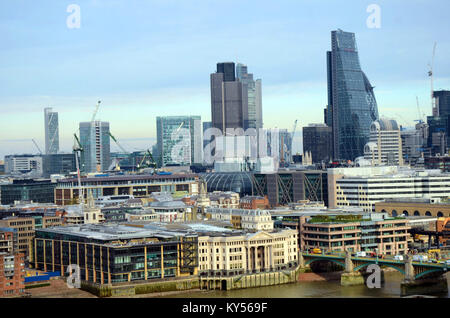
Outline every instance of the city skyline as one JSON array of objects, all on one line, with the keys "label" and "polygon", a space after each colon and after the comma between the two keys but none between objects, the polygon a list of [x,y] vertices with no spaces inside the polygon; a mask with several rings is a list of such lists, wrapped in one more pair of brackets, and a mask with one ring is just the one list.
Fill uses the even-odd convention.
[{"label": "city skyline", "polygon": [[[408,5],[377,1],[381,9],[381,27],[371,29],[366,25],[368,4],[359,2],[343,7],[328,0],[320,4],[286,1],[255,6],[255,2],[241,3],[236,1],[193,8],[185,3],[153,1],[145,4],[134,2],[127,5],[111,1],[78,1],[81,11],[81,29],[69,29],[66,25],[68,3],[44,1],[39,4],[1,3],[1,32],[5,35],[1,51],[0,132],[0,158],[9,153],[36,153],[32,137],[43,147],[42,110],[50,106],[59,114],[60,151],[70,151],[78,124],[90,118],[98,98],[103,101],[98,118],[111,123],[115,135],[129,151],[150,146],[156,142],[155,117],[162,116],[199,114],[205,122],[210,120],[210,105],[209,76],[217,62],[230,60],[248,65],[252,72],[262,79],[264,127],[291,129],[295,119],[299,120],[299,130],[310,123],[323,123],[323,108],[327,105],[325,53],[329,48],[329,32],[339,28],[356,34],[362,69],[368,74],[376,95],[380,115],[396,119],[402,125],[412,126],[417,116],[416,95],[419,99],[421,113],[431,115],[430,83],[427,74],[434,42],[438,42],[435,63],[435,90],[450,88],[449,61],[445,59],[450,49],[445,33],[450,23],[445,17],[445,1],[435,1],[433,10],[423,1],[412,1]],[[230,13],[230,23],[221,26],[215,19],[222,10]],[[119,150],[112,144],[111,151]]]}]

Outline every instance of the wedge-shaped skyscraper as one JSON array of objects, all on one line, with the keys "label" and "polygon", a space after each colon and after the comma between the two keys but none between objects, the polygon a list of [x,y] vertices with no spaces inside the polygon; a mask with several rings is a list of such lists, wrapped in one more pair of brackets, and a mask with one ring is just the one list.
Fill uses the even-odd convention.
[{"label": "wedge-shaped skyscraper", "polygon": [[333,149],[333,158],[338,159],[351,160],[364,155],[364,146],[369,141],[370,133],[370,127],[373,121],[379,119],[377,105],[372,86],[367,77],[361,69],[355,37],[355,33],[345,32],[339,29],[331,32],[332,50],[327,52],[328,98],[328,104],[325,113],[325,121],[328,126],[332,127]]}]

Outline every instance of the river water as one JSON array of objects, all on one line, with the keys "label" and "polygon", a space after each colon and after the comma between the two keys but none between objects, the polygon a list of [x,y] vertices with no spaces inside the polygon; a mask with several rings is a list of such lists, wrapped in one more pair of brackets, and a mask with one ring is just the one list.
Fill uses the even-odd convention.
[{"label": "river water", "polygon": [[[385,280],[381,288],[370,289],[364,285],[344,287],[340,285],[340,280],[328,281],[303,281],[295,283],[272,286],[234,290],[224,291],[214,290],[216,291],[201,291],[177,294],[169,296],[179,298],[246,298],[306,298],[310,297],[319,298],[375,297],[376,298],[387,298],[400,297],[400,285],[403,278],[403,274],[396,272],[385,272]],[[449,298],[450,292],[434,296],[445,298]],[[448,285],[450,286],[450,275],[447,274]]]}]

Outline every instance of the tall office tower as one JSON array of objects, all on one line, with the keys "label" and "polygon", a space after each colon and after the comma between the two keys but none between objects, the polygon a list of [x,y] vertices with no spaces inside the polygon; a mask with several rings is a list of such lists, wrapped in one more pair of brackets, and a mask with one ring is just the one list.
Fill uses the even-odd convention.
[{"label": "tall office tower", "polygon": [[277,128],[273,129],[264,129],[264,137],[262,141],[267,144],[267,156],[274,158],[274,159],[277,164],[279,163],[282,165],[287,165],[290,161],[292,150],[292,136],[290,132],[286,129],[280,129]]},{"label": "tall office tower", "polygon": [[443,155],[447,153],[447,150],[450,146],[448,135],[448,133],[450,130],[450,114],[445,115],[433,116],[427,116],[428,132],[428,137],[427,144],[430,156],[433,156],[438,154]]},{"label": "tall office tower", "polygon": [[404,163],[413,166],[415,166],[420,158],[423,157],[426,146],[427,148],[428,130],[428,124],[420,122],[415,125],[415,129],[401,130],[402,146],[402,151],[403,155]]},{"label": "tall office tower", "polygon": [[110,155],[110,127],[109,122],[96,121],[92,122],[81,122],[79,126],[80,130],[80,142],[83,148],[81,155],[81,170],[85,172],[97,172],[106,171],[109,167],[111,162]]},{"label": "tall office tower", "polygon": [[158,155],[160,159],[160,164],[163,166],[176,164],[177,165],[190,165],[196,163],[202,163],[203,159],[202,154],[202,147],[203,143],[202,136],[202,125],[200,116],[169,116],[165,117],[156,117],[157,131],[157,139]]},{"label": "tall office tower", "polygon": [[263,127],[262,114],[262,104],[261,83],[261,79],[253,80],[253,74],[249,73],[247,66],[240,63],[236,64],[236,76],[240,82],[242,82],[244,87],[247,91],[248,101],[248,118],[244,120],[244,131],[248,128],[253,128],[258,129]]},{"label": "tall office tower", "polygon": [[396,121],[394,120],[380,119],[373,122],[370,128],[370,138],[364,149],[364,159],[369,160],[373,166],[388,165],[403,165],[402,144],[400,129]]},{"label": "tall office tower", "polygon": [[332,158],[332,128],[324,124],[310,124],[303,128],[303,153],[310,152],[312,159],[311,157],[313,163],[318,163],[323,162],[328,163]]},{"label": "tall office tower", "polygon": [[59,132],[58,117],[58,113],[52,111],[52,108],[44,108],[45,122],[45,154],[57,154],[59,150]]},{"label": "tall office tower", "polygon": [[[442,90],[440,91],[434,91],[433,94],[435,101],[436,108],[438,112],[438,116],[443,116],[450,115],[450,91],[446,90]],[[447,134],[449,133],[448,131]]]},{"label": "tall office tower", "polygon": [[248,95],[247,90],[243,88],[243,83],[236,79],[235,74],[235,65],[233,62],[217,63],[217,72],[210,75],[211,89],[211,109],[212,127],[220,129],[224,135],[227,128],[244,128],[244,124],[248,117]]},{"label": "tall office tower", "polygon": [[379,118],[378,113],[377,105],[373,89],[367,77],[361,69],[356,45],[355,34],[339,30],[331,32],[332,50],[327,52],[328,101],[327,109],[325,113],[326,120],[326,124],[332,128],[333,134],[333,159],[337,159],[354,160],[358,157],[363,155],[364,147],[369,139],[371,123]]}]

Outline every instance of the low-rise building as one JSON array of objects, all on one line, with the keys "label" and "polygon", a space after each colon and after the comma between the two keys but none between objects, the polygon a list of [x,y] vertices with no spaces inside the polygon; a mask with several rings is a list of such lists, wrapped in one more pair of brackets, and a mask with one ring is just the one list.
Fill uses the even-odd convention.
[{"label": "low-rise building", "polygon": [[361,207],[368,212],[375,212],[375,203],[388,199],[432,198],[446,198],[450,196],[450,173],[444,173],[439,170],[415,170],[408,167],[390,166],[371,167],[335,168],[328,169],[329,207],[345,207],[350,206],[357,207]]},{"label": "low-rise building", "polygon": [[254,233],[234,232],[210,233],[199,234],[198,242],[199,274],[209,276],[222,275],[229,276],[250,273],[270,271],[292,268],[298,265],[298,259],[297,232],[294,230],[284,229],[284,230],[268,232],[264,231]]},{"label": "low-rise building", "polygon": [[[135,198],[144,198],[149,196],[154,192],[166,192],[170,193],[181,192],[185,192],[190,195],[199,193],[198,178],[197,174],[183,173],[185,174],[125,175],[106,176],[94,177],[85,177],[81,178],[81,186],[87,199],[87,193],[90,191],[95,199],[102,196],[132,195]],[[61,205],[76,204],[78,200],[78,194],[79,188],[78,183],[78,179],[74,178],[57,180],[54,197],[56,205]]]},{"label": "low-rise building", "polygon": [[301,218],[301,249],[306,250],[313,248],[319,248],[330,251],[343,251],[348,250],[353,252],[362,251],[371,251],[381,254],[391,255],[404,254],[408,253],[408,242],[410,239],[408,220],[405,218],[394,218],[390,217],[385,213],[372,213],[363,215],[341,215],[333,216],[325,215],[313,216],[307,220],[305,216]]},{"label": "low-rise building", "polygon": [[239,229],[244,229],[252,231],[271,231],[274,227],[274,223],[271,216],[270,212],[263,210],[232,209],[222,208],[217,208],[211,207],[206,209],[206,217],[213,220],[229,222],[234,228]]},{"label": "low-rise building", "polygon": [[442,201],[438,198],[404,198],[400,199],[388,199],[375,203],[375,212],[385,212],[394,217],[402,215],[407,216],[418,216],[441,217],[450,217],[450,202]]},{"label": "low-rise building", "polygon": [[270,206],[267,196],[245,196],[240,199],[240,208],[243,209],[268,209]]},{"label": "low-rise building", "polygon": [[188,206],[181,201],[164,201],[158,202],[157,201],[149,203],[148,207],[154,210],[154,212],[158,215],[159,221],[165,223],[180,222],[184,221],[187,213],[191,213],[192,208]]},{"label": "low-rise building", "polygon": [[79,266],[81,280],[102,284],[139,281],[196,275],[198,268],[198,243],[197,236],[187,231],[169,231],[159,228],[151,229],[113,224],[86,224],[80,225],[37,230],[33,245],[35,254],[34,263],[34,268],[45,271],[60,271],[63,276],[69,264],[75,264]]},{"label": "low-rise building", "polygon": [[1,200],[1,204],[6,205],[11,205],[19,201],[29,201],[41,203],[50,203],[54,202],[54,190],[57,184],[48,179],[13,179],[12,183],[0,185]]}]

